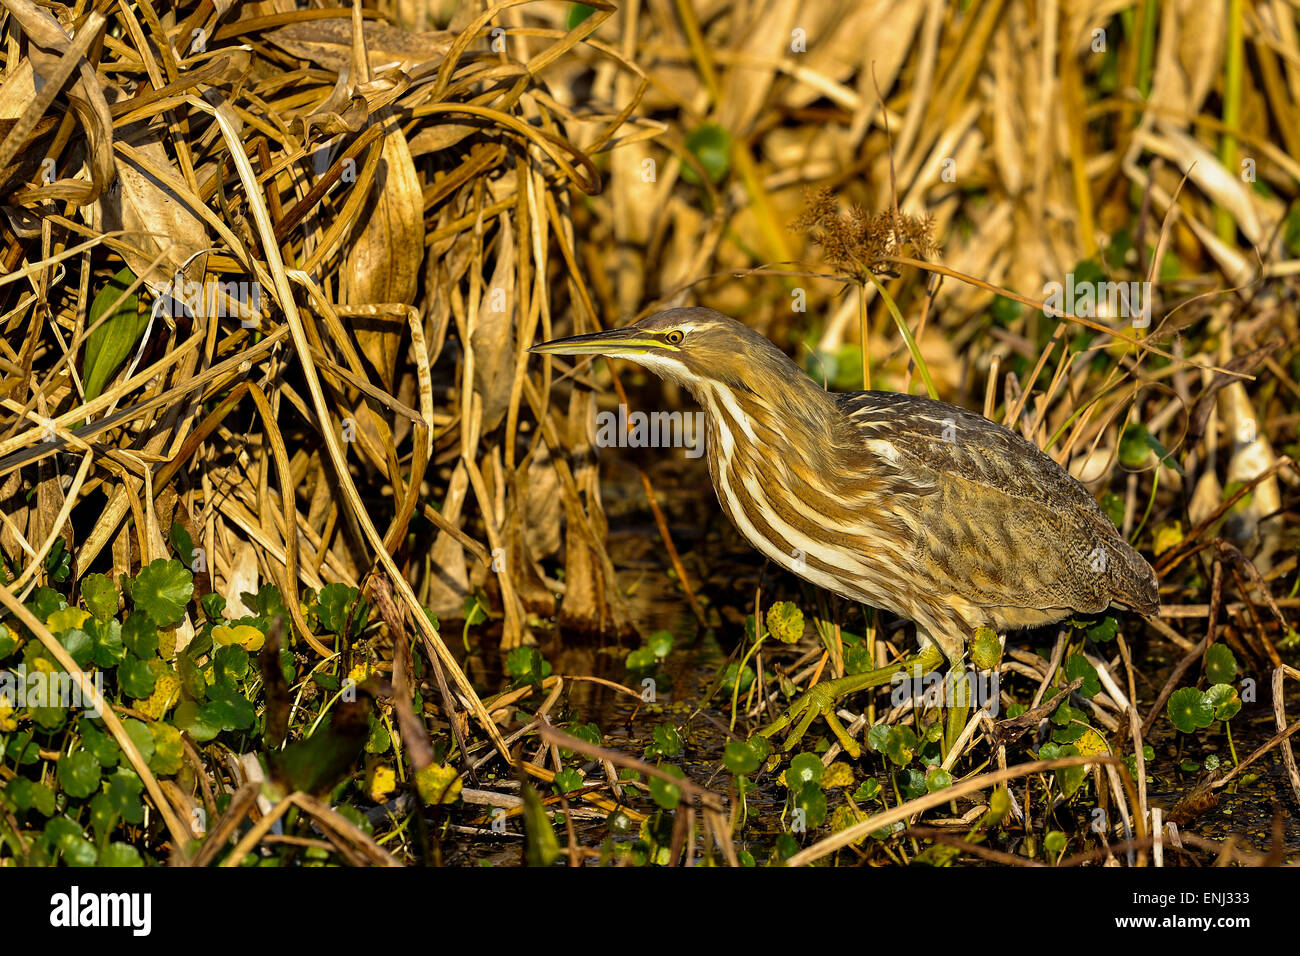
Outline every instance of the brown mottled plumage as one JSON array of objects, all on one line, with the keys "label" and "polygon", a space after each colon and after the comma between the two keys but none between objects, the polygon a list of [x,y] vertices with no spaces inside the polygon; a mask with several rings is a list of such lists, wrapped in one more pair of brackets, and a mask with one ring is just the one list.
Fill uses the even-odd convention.
[{"label": "brown mottled plumage", "polygon": [[784,568],[837,594],[906,616],[955,663],[962,658],[966,641],[979,625],[1003,632],[1057,622],[1075,612],[1098,612],[1115,602],[1149,614],[1159,608],[1155,576],[1147,562],[1124,541],[1090,494],[1047,455],[1005,427],[953,405],[909,395],[877,392],[831,393],[819,387],[766,337],[708,308],[680,308],[659,313],[631,327],[546,343],[533,351],[556,354],[604,354],[634,361],[689,389],[707,413],[707,460],[717,496],[726,514],[751,544]]}]

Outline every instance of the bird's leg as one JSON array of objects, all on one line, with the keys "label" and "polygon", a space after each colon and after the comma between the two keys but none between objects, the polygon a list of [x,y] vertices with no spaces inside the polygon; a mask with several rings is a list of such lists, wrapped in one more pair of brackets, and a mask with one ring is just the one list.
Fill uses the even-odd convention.
[{"label": "bird's leg", "polygon": [[798,744],[815,718],[822,716],[844,750],[856,759],[860,754],[860,747],[847,733],[835,712],[835,704],[838,699],[855,692],[889,683],[900,673],[925,674],[943,662],[944,656],[937,646],[929,645],[918,654],[893,665],[818,683],[792,704],[782,716],[758,732],[758,736],[769,737],[793,723],[793,728],[787,738],[783,749],[789,751]]},{"label": "bird's leg", "polygon": [[966,672],[961,662],[956,662],[952,667],[945,679],[947,690],[945,694],[945,702],[947,709],[943,751],[945,758],[964,729],[968,718],[970,705],[970,686],[966,679]]}]

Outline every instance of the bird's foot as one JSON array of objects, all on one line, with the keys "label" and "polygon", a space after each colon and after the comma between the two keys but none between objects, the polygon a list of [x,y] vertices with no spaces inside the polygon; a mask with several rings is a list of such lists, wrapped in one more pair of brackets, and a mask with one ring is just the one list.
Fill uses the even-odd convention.
[{"label": "bird's foot", "polygon": [[889,683],[900,673],[925,673],[939,665],[945,659],[939,649],[931,644],[919,653],[896,664],[870,671],[818,683],[793,702],[784,714],[775,721],[757,732],[757,736],[770,737],[788,726],[793,725],[782,749],[788,752],[794,748],[804,736],[812,722],[819,716],[823,718],[843,749],[854,758],[860,756],[861,748],[846,731],[835,710],[837,700],[857,691]]}]

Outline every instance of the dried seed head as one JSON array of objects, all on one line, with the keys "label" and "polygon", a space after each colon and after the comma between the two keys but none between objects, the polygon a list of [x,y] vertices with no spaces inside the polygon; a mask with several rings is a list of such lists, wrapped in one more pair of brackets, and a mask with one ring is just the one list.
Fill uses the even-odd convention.
[{"label": "dried seed head", "polygon": [[920,217],[898,213],[892,208],[879,213],[870,213],[854,203],[845,216],[840,214],[837,202],[830,189],[810,190],[806,195],[804,211],[791,223],[793,227],[805,231],[813,243],[822,247],[825,259],[837,272],[854,281],[865,281],[867,271],[880,276],[894,274],[894,267],[887,257],[909,256],[921,259],[931,258],[937,250],[933,237],[933,216]]}]

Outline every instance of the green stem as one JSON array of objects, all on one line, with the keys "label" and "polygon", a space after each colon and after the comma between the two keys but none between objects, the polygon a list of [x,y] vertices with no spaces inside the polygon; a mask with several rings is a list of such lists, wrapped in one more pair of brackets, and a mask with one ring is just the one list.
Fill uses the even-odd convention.
[{"label": "green stem", "polygon": [[1159,467],[1154,471],[1153,484],[1146,509],[1142,518],[1139,524],[1130,537],[1130,544],[1136,544],[1138,537],[1149,517],[1153,507],[1159,482]]},{"label": "green stem", "polygon": [[867,317],[866,298],[866,288],[865,284],[860,284],[858,301],[859,307],[861,357],[863,391],[871,390],[869,360],[869,329]]},{"label": "green stem", "polygon": [[875,286],[894,320],[926,387],[929,397],[935,400],[939,398],[937,390],[927,365],[920,352],[919,347],[892,297],[883,285],[870,270],[865,270],[866,275]]},{"label": "green stem", "polygon": [[[1141,31],[1137,72],[1137,85],[1139,93],[1144,100],[1149,96],[1152,88],[1155,45],[1155,37],[1158,10],[1155,0],[1145,0],[1141,15]],[[1136,116],[1135,123],[1141,118]]]},{"label": "green stem", "polygon": [[958,664],[953,666],[945,680],[945,684],[951,689],[954,695],[960,694],[962,698],[960,703],[951,698],[946,701],[947,709],[947,718],[943,746],[943,759],[946,760],[957,739],[965,728],[969,711],[969,687],[965,681],[965,668]]},{"label": "green stem", "polygon": [[[733,684],[731,708],[730,730],[734,731],[737,718],[737,709],[739,688],[744,668],[760,647],[768,634],[764,633],[757,637],[755,641],[742,657],[737,667]],[[755,626],[756,634],[760,626],[756,618]],[[761,674],[756,674],[755,681],[761,680]]]}]

